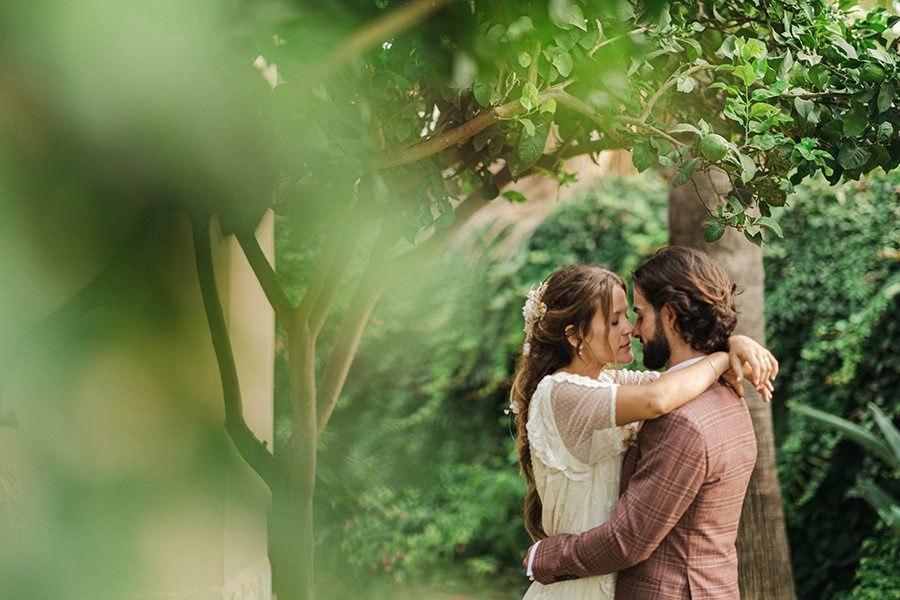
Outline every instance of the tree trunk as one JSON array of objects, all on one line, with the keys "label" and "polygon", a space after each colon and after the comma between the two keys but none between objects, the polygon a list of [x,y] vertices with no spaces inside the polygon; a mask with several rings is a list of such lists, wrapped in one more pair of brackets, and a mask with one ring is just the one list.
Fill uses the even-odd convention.
[{"label": "tree trunk", "polygon": [[[747,398],[758,443],[758,457],[745,500],[737,543],[740,567],[739,579],[742,598],[749,600],[790,600],[796,598],[784,519],[781,493],[777,477],[771,408],[763,402],[755,391],[748,387]],[[763,342],[765,333],[764,306],[764,276],[762,250],[731,229],[716,243],[708,244],[704,242],[702,221],[708,216],[697,193],[713,209],[718,197],[728,191],[730,184],[724,173],[716,171],[711,178],[703,174],[695,175],[696,188],[690,183],[671,189],[669,197],[669,222],[670,244],[688,246],[708,253],[723,266],[739,289],[737,302],[740,315],[736,331]]]},{"label": "tree trunk", "polygon": [[314,567],[315,538],[314,534],[313,505],[316,471],[316,449],[318,433],[316,402],[314,342],[307,330],[289,333],[289,359],[293,437],[276,455],[281,477],[272,487],[272,512],[269,520],[270,558],[272,566],[274,596],[276,600],[313,600],[315,596]]}]

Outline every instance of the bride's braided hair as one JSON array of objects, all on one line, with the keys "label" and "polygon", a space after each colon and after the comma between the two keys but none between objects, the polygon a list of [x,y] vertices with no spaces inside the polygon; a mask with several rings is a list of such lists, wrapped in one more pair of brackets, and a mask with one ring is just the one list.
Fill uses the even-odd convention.
[{"label": "bride's braided hair", "polygon": [[[606,326],[608,330],[614,288],[619,287],[625,290],[624,281],[615,273],[600,266],[588,265],[572,265],[556,270],[544,282],[540,299],[547,310],[531,324],[527,349],[522,356],[512,384],[510,402],[514,412],[518,434],[517,445],[521,469],[526,481],[527,492],[524,507],[525,528],[534,541],[546,537],[542,524],[542,505],[536,489],[529,440],[526,426],[531,398],[542,378],[568,365],[581,350],[583,340],[590,334],[590,325],[599,306],[606,319]],[[574,327],[578,343],[573,349],[565,333],[568,326]]]}]

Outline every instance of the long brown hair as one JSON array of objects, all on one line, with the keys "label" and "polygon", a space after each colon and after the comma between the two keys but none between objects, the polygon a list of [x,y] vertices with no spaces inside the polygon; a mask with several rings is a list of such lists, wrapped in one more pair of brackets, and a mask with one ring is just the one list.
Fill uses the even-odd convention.
[{"label": "long brown hair", "polygon": [[[598,307],[605,316],[607,332],[610,324],[613,291],[617,286],[625,290],[625,283],[617,274],[603,267],[592,265],[572,265],[554,271],[545,281],[545,288],[541,299],[546,307],[546,312],[534,325],[528,340],[530,351],[522,356],[512,384],[510,402],[516,408],[517,446],[521,469],[526,481],[527,492],[524,507],[525,527],[533,541],[547,537],[542,525],[542,505],[536,488],[526,425],[531,399],[540,380],[570,364],[580,351],[584,340],[590,333],[590,326]],[[578,343],[573,349],[566,332],[571,325]]]}]

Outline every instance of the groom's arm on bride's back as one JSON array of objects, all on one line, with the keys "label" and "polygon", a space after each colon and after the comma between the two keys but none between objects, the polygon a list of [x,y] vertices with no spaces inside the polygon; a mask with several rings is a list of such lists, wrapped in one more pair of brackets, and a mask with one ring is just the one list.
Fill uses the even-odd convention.
[{"label": "groom's arm on bride's back", "polygon": [[647,559],[682,516],[697,494],[705,478],[706,466],[705,442],[695,424],[677,412],[645,423],[639,437],[641,455],[626,491],[619,500],[610,521],[581,534],[563,534],[543,539],[535,552],[533,564],[534,579],[546,584],[569,579],[605,574],[623,570]]}]

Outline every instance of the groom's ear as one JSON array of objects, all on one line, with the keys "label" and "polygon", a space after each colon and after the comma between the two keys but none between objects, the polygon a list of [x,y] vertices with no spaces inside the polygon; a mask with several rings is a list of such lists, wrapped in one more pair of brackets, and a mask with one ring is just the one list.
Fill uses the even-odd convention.
[{"label": "groom's ear", "polygon": [[679,333],[676,314],[669,304],[665,304],[660,311],[660,317],[662,320],[664,325],[666,325],[675,333]]}]

